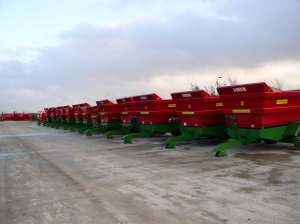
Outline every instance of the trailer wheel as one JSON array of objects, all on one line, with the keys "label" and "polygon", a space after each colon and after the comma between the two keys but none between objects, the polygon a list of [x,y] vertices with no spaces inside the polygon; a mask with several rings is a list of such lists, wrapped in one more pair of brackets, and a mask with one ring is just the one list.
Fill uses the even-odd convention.
[{"label": "trailer wheel", "polygon": [[294,145],[295,147],[300,148],[300,137],[295,137],[294,141]]},{"label": "trailer wheel", "polygon": [[264,139],[262,139],[264,140],[262,141],[266,144],[275,144],[279,141],[277,140]]},{"label": "trailer wheel", "polygon": [[179,132],[174,132],[176,133],[170,133],[174,136],[180,136],[182,134]]},{"label": "trailer wheel", "polygon": [[209,140],[218,138],[214,136],[207,136],[209,135],[205,136],[205,138]]},{"label": "trailer wheel", "polygon": [[218,139],[224,141],[229,139],[230,137],[228,135],[224,135],[219,137],[218,138]]}]

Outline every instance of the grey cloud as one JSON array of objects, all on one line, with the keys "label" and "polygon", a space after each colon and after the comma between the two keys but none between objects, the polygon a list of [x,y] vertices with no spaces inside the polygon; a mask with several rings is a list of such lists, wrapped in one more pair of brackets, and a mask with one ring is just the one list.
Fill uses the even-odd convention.
[{"label": "grey cloud", "polygon": [[299,41],[300,31],[299,24],[300,18],[298,1],[222,1],[214,6],[216,18],[208,19],[191,9],[187,12],[160,20],[154,20],[138,19],[129,25],[117,28],[103,27],[96,27],[90,24],[79,24],[71,30],[62,32],[58,36],[66,42],[56,47],[44,47],[37,50],[39,54],[31,63],[23,63],[15,61],[0,62],[0,81],[2,97],[9,90],[16,90],[20,88],[31,89],[41,92],[41,98],[35,99],[37,103],[46,102],[55,104],[59,102],[63,104],[75,101],[83,102],[102,99],[106,93],[117,92],[122,95],[143,94],[140,90],[152,92],[139,86],[135,89],[126,87],[128,83],[138,83],[162,74],[172,74],[178,71],[196,71],[202,68],[211,67],[255,67],[265,62],[288,59],[300,59],[300,46]]}]

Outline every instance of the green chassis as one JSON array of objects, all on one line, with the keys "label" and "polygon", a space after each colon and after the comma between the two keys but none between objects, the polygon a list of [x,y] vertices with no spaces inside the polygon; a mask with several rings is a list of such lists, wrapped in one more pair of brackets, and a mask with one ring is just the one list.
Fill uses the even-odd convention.
[{"label": "green chassis", "polygon": [[242,128],[238,128],[236,122],[235,118],[231,116],[227,116],[228,121],[232,122],[232,127],[228,127],[228,135],[234,140],[222,143],[221,143],[211,152],[215,152],[217,157],[223,157],[227,156],[225,150],[232,148],[237,146],[250,144],[258,141],[263,140],[267,143],[276,143],[277,141],[287,143],[293,143],[295,147],[300,147],[300,121],[291,122],[287,125],[273,127],[257,129]]},{"label": "green chassis", "polygon": [[194,140],[202,136],[204,136],[208,138],[227,138],[227,128],[225,124],[210,126],[195,127],[191,127],[183,126],[179,119],[175,118],[170,118],[170,123],[180,128],[180,132],[179,136],[169,138],[163,143],[166,147],[167,149],[171,149],[175,148],[174,142],[189,141]]}]

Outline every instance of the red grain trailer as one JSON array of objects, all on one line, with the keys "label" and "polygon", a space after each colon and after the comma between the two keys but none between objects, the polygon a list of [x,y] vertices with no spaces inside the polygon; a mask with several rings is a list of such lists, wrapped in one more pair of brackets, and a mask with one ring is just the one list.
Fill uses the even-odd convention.
[{"label": "red grain trailer", "polygon": [[141,95],[133,97],[137,110],[138,117],[138,121],[140,125],[140,132],[127,135],[122,138],[125,144],[132,143],[131,139],[139,137],[145,137],[150,136],[156,133],[160,134],[164,134],[168,132],[174,134],[179,132],[179,127],[174,126],[169,123],[169,119],[175,116],[176,105],[172,99],[163,99],[153,92],[152,94]]},{"label": "red grain trailer", "polygon": [[178,126],[180,130],[179,136],[167,139],[164,143],[168,149],[176,147],[174,145],[175,142],[191,140],[195,140],[199,137],[205,136],[207,138],[227,138],[227,129],[224,118],[224,114],[222,113],[223,103],[219,97],[215,96],[211,96],[203,90],[196,91],[189,91],[172,93],[171,95],[173,100],[176,105],[175,117],[171,118],[170,121],[173,125]]},{"label": "red grain trailer", "polygon": [[234,140],[219,144],[212,152],[216,152],[216,156],[222,157],[227,155],[225,151],[226,149],[241,145],[244,145],[263,140],[266,144],[272,144],[278,142],[294,143],[295,147],[300,147],[300,91],[280,91],[274,90],[264,82],[259,83],[243,84],[239,85],[218,87],[217,90],[224,104],[223,113],[225,113],[229,136],[234,139]]}]

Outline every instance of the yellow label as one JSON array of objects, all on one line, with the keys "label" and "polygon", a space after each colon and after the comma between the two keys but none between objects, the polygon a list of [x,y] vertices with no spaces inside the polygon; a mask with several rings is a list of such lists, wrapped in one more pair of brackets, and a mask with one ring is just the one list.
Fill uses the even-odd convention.
[{"label": "yellow label", "polygon": [[100,115],[105,115],[105,112],[101,112]]},{"label": "yellow label", "polygon": [[140,114],[149,114],[149,112],[140,112]]},{"label": "yellow label", "polygon": [[75,116],[79,115],[77,114],[79,113],[74,113]]},{"label": "yellow label", "polygon": [[282,100],[278,100],[277,99],[276,104],[287,104],[288,103],[288,99],[280,99]]},{"label": "yellow label", "polygon": [[122,114],[128,114],[128,112],[122,112]]},{"label": "yellow label", "polygon": [[168,104],[168,107],[176,107],[176,104]]},{"label": "yellow label", "polygon": [[189,112],[182,112],[183,115],[194,115],[195,113],[191,111],[187,111]]},{"label": "yellow label", "polygon": [[216,104],[217,108],[219,106],[223,106],[223,102],[217,102]]},{"label": "yellow label", "polygon": [[246,109],[242,110],[232,110],[232,113],[251,113],[251,110],[249,109]]}]

